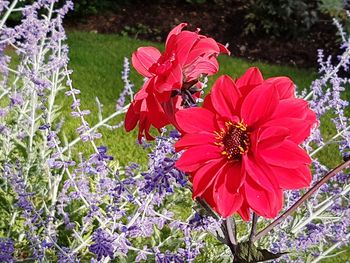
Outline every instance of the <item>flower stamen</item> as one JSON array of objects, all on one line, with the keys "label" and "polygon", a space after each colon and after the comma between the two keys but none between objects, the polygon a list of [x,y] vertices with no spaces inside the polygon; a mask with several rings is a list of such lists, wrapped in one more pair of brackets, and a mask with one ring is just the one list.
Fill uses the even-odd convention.
[{"label": "flower stamen", "polygon": [[246,154],[249,149],[250,142],[247,129],[247,125],[242,121],[238,122],[227,121],[225,124],[226,129],[223,128],[219,131],[214,132],[216,138],[218,141],[214,144],[223,148],[221,154],[225,156],[230,160],[237,160],[241,159],[242,155]]}]

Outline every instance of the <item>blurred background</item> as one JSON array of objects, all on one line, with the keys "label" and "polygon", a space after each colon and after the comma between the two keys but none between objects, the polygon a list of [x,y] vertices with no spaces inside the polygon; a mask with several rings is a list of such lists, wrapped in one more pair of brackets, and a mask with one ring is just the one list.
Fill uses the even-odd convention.
[{"label": "blurred background", "polygon": [[66,23],[67,30],[74,30],[123,35],[144,40],[163,42],[170,29],[181,22],[188,22],[190,29],[201,28],[201,32],[214,38],[222,43],[228,43],[233,57],[242,57],[252,60],[260,60],[276,64],[295,65],[299,67],[312,67],[316,65],[317,49],[321,48],[325,50],[327,54],[333,54],[338,50],[339,36],[333,23],[333,18],[337,18],[341,22],[349,29],[346,12],[350,5],[350,0],[177,0],[173,1],[159,0],[148,1],[136,0],[75,0],[75,11],[70,14]]},{"label": "blurred background", "polygon": [[[160,0],[147,1],[137,0],[75,0],[75,10],[69,14],[66,24],[68,30],[86,31],[100,33],[116,34],[146,40],[162,42],[171,28],[181,22],[188,22],[190,29],[201,27],[202,33],[208,35],[223,43],[229,43],[233,56],[256,60],[261,60],[278,64],[296,65],[302,67],[311,67],[316,65],[317,49],[322,48],[329,54],[337,51],[339,41],[333,21],[333,17],[346,24],[345,28],[349,29],[346,12],[350,5],[350,0],[176,0],[172,1]],[[11,20],[14,24],[19,17],[13,16]],[[33,2],[32,0],[24,0],[23,5]]]}]

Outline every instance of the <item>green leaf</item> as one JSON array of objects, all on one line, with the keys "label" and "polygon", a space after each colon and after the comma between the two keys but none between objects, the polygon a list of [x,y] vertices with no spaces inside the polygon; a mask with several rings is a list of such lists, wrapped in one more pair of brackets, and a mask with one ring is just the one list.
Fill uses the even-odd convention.
[{"label": "green leaf", "polygon": [[9,195],[2,189],[0,189],[0,208],[4,209],[8,214],[12,213],[13,209],[13,205],[12,207],[13,202],[13,198]]},{"label": "green leaf", "polygon": [[276,259],[286,253],[279,253],[275,254],[265,249],[262,249],[258,248],[253,244],[249,242],[238,243],[236,250],[235,257],[233,262],[236,263],[250,263],[261,262],[269,260]]}]

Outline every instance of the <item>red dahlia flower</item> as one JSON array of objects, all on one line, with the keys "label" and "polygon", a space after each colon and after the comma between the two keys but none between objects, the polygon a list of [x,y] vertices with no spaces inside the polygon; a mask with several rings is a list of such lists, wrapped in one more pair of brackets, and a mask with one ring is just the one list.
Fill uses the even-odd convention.
[{"label": "red dahlia flower", "polygon": [[157,49],[153,47],[142,47],[132,54],[132,62],[134,67],[140,74],[149,79],[135,96],[135,99],[128,110],[125,121],[125,127],[127,131],[133,130],[139,122],[139,141],[144,134],[148,140],[154,138],[148,133],[151,125],[158,129],[170,123],[176,124],[175,122],[174,113],[183,106],[195,102],[192,96],[194,93],[198,92],[201,86],[197,79],[202,75],[214,75],[218,70],[219,66],[216,58],[219,53],[223,52],[229,54],[229,52],[224,46],[212,39],[199,34],[198,32],[182,31],[186,24],[182,23],[173,29],[167,37],[165,51],[162,53]]},{"label": "red dahlia flower", "polygon": [[250,208],[259,215],[268,218],[274,218],[283,206],[283,189],[297,189],[309,186],[311,179],[311,175],[309,167],[311,160],[307,153],[299,146],[309,135],[311,129],[317,122],[315,113],[309,109],[307,101],[294,97],[294,84],[288,77],[279,77],[263,80],[261,73],[257,68],[250,68],[243,76],[236,81],[227,76],[220,77],[214,85],[211,92],[204,100],[203,108],[190,108],[176,112],[176,119],[183,132],[183,136],[175,145],[177,151],[186,150],[176,164],[178,168],[189,173],[193,184],[193,198],[201,197],[224,218],[238,212],[245,221],[250,219]]}]

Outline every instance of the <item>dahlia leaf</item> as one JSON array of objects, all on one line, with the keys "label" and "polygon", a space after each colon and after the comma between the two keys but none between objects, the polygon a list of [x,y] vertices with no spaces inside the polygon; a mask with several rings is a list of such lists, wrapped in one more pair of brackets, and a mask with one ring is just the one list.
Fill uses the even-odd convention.
[{"label": "dahlia leaf", "polygon": [[253,244],[249,242],[238,243],[236,250],[235,257],[233,262],[236,263],[250,263],[261,262],[279,258],[281,256],[285,254],[286,253],[273,253],[265,249],[261,249],[257,247]]}]

